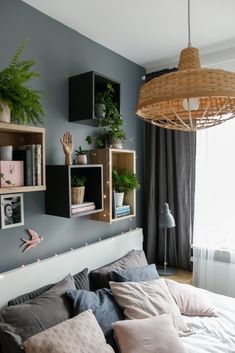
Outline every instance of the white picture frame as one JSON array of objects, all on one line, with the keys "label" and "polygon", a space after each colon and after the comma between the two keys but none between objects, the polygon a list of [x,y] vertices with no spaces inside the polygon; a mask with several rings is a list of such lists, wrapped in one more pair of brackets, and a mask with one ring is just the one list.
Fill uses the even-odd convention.
[{"label": "white picture frame", "polygon": [[9,194],[1,195],[1,229],[6,229],[20,226],[24,225],[24,208],[23,195],[24,194],[21,193],[17,194]]}]

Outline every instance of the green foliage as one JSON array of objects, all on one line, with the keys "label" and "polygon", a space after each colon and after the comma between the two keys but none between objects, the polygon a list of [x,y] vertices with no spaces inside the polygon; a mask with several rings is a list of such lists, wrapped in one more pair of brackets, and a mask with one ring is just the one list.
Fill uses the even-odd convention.
[{"label": "green foliage", "polygon": [[113,168],[112,173],[112,183],[113,189],[117,192],[124,192],[125,194],[129,191],[134,189],[138,189],[140,186],[136,174],[135,174],[128,170],[119,170],[115,168]]},{"label": "green foliage", "polygon": [[26,40],[20,44],[8,67],[0,71],[0,99],[9,106],[13,121],[20,123],[29,123],[31,122],[36,125],[38,123],[43,124],[44,111],[40,102],[43,93],[39,90],[31,88],[28,84],[32,79],[39,76],[39,74],[31,69],[35,62],[32,60],[22,60],[21,56],[27,44]]},{"label": "green foliage", "polygon": [[104,132],[107,136],[117,138],[115,139],[125,140],[126,136],[125,131],[121,128],[124,124],[124,120],[119,112],[117,104],[114,99],[114,94],[115,92],[113,87],[111,83],[110,82],[107,86],[106,90],[103,91],[98,93],[96,99],[96,103],[99,104],[104,104],[105,106],[105,113],[104,115],[100,117],[100,126],[104,128]]},{"label": "green foliage", "polygon": [[76,176],[72,176],[71,179],[71,187],[80,187],[84,186],[85,182],[86,182],[86,178],[83,176],[80,177]]},{"label": "green foliage", "polygon": [[81,146],[80,145],[78,150],[75,150],[75,154],[78,155],[86,155],[88,152],[88,150],[83,150]]}]

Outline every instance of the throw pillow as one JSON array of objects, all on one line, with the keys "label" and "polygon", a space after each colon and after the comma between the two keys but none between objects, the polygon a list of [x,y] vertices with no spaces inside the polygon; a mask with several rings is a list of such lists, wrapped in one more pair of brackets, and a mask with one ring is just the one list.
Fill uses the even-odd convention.
[{"label": "throw pillow", "polygon": [[109,277],[110,281],[119,282],[136,282],[149,281],[154,280],[159,278],[159,274],[158,273],[155,265],[151,263],[151,265],[139,267],[137,268],[129,268],[124,270],[114,271],[109,272]]},{"label": "throw pillow", "polygon": [[113,353],[112,348],[106,344],[104,336],[94,316],[90,310],[88,310],[73,318],[65,321],[34,336],[25,341],[23,345],[25,349],[26,353],[40,353],[44,352],[57,353],[107,353]]},{"label": "throw pillow", "polygon": [[178,336],[176,331],[173,325],[171,317],[168,315],[161,315],[153,317],[140,320],[127,320],[115,323],[113,327],[118,344],[120,353],[141,353],[145,352],[152,353],[186,353],[186,351]]},{"label": "throw pillow", "polygon": [[[53,284],[49,284],[45,286],[39,288],[33,291],[19,296],[13,299],[8,302],[8,306],[16,305],[25,303],[30,301],[36,298],[59,283],[60,282]],[[76,274],[73,276],[76,289],[79,289],[90,290],[89,282],[88,269],[86,268],[80,272]]]},{"label": "throw pillow", "polygon": [[216,310],[206,297],[206,296],[201,293],[199,289],[190,285],[179,283],[172,280],[166,279],[165,281],[167,285],[170,292],[179,308],[180,312],[185,315],[192,316],[205,316],[214,317],[218,316]]},{"label": "throw pillow", "polygon": [[163,314],[171,314],[174,325],[180,335],[186,335],[192,333],[184,322],[178,307],[170,293],[164,280],[160,279],[151,281],[145,282],[126,282],[120,283],[114,282],[110,282],[110,286],[113,294],[117,302],[124,310],[125,317],[129,319],[141,319]]},{"label": "throw pillow", "polygon": [[117,321],[124,320],[124,315],[122,311],[116,302],[110,290],[106,288],[97,290],[96,292],[91,292],[83,290],[71,290],[67,292],[67,297],[71,300],[73,308],[73,315],[76,315],[89,309],[91,309],[98,322],[99,323],[107,341],[116,351],[116,345],[113,336],[112,324]]},{"label": "throw pillow", "polygon": [[[65,294],[69,289],[75,289],[73,276],[69,275],[68,276],[52,288],[35,299],[28,303],[24,304],[7,307],[0,312],[0,341],[4,340],[4,345],[2,344],[3,353],[18,352],[21,342],[38,333],[65,320],[69,319],[72,315],[72,308],[70,303]],[[13,349],[15,346],[15,352]],[[10,348],[8,345],[9,341]]]},{"label": "throw pillow", "polygon": [[102,288],[109,288],[109,280],[108,273],[115,270],[119,270],[128,268],[132,268],[144,266],[148,265],[144,251],[140,250],[133,250],[129,252],[124,256],[118,260],[110,264],[97,269],[90,272],[90,281],[91,289],[94,290]]}]

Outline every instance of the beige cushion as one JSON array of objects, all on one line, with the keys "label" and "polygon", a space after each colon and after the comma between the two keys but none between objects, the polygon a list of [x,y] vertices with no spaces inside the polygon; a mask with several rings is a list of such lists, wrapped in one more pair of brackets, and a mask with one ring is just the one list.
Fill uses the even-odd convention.
[{"label": "beige cushion", "polygon": [[190,285],[179,283],[173,280],[165,279],[167,285],[169,290],[175,301],[178,306],[181,313],[190,316],[218,316],[216,310],[206,297],[205,295],[201,293],[199,289]]},{"label": "beige cushion", "polygon": [[129,319],[141,319],[163,314],[171,314],[175,327],[180,335],[190,334],[191,332],[184,322],[180,312],[163,279],[158,279],[153,281],[143,282],[125,282],[121,283],[113,282],[109,282],[114,296],[119,305],[124,309],[124,315]]},{"label": "beige cushion", "polygon": [[65,321],[38,334],[33,336],[23,343],[26,353],[82,353],[114,353],[113,349],[108,345],[107,345],[102,331],[91,310],[88,310],[71,319]]},{"label": "beige cushion", "polygon": [[162,315],[140,320],[130,320],[120,321],[114,324],[113,327],[116,339],[119,347],[120,353],[146,353],[144,352],[153,353],[186,353],[183,345],[180,340],[174,327],[170,315]]}]

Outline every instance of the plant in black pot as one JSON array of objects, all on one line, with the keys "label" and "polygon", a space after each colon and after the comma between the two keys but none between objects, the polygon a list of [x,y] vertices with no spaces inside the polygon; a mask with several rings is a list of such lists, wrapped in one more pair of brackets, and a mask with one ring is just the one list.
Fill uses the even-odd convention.
[{"label": "plant in black pot", "polygon": [[83,150],[81,146],[79,146],[78,150],[75,150],[75,153],[77,157],[77,164],[79,165],[83,165],[87,164],[87,156],[88,150]]},{"label": "plant in black pot", "polygon": [[136,189],[140,187],[137,176],[129,170],[125,169],[121,169],[121,170],[114,168],[113,167],[112,174],[112,187],[115,193],[115,199],[116,207],[119,207],[123,205],[124,195],[125,195],[130,191]]},{"label": "plant in black pot", "polygon": [[[119,111],[117,103],[114,98],[114,94],[115,92],[113,87],[111,83],[109,83],[104,91],[98,93],[96,98],[97,106],[99,106],[99,111],[102,113],[98,116],[100,121],[99,123],[100,127],[103,127],[103,134],[99,135],[99,139],[102,139],[102,144],[105,145],[105,140],[108,140],[109,147],[118,148],[122,148],[122,143],[126,138],[125,132],[122,128],[124,121]],[[97,146],[97,141],[96,144]]]},{"label": "plant in black pot", "polygon": [[83,203],[84,199],[85,191],[85,186],[86,178],[83,176],[80,177],[76,176],[72,176],[71,179],[71,194],[72,204],[79,204]]},{"label": "plant in black pot", "polygon": [[39,74],[31,69],[35,62],[32,60],[22,60],[21,56],[28,42],[23,42],[18,49],[7,67],[0,72],[0,121],[5,122],[10,122],[11,118],[15,122],[23,124],[26,123],[32,123],[35,125],[38,123],[43,124],[44,111],[40,101],[43,93],[39,90],[31,88],[28,84],[34,78],[39,76]]}]

